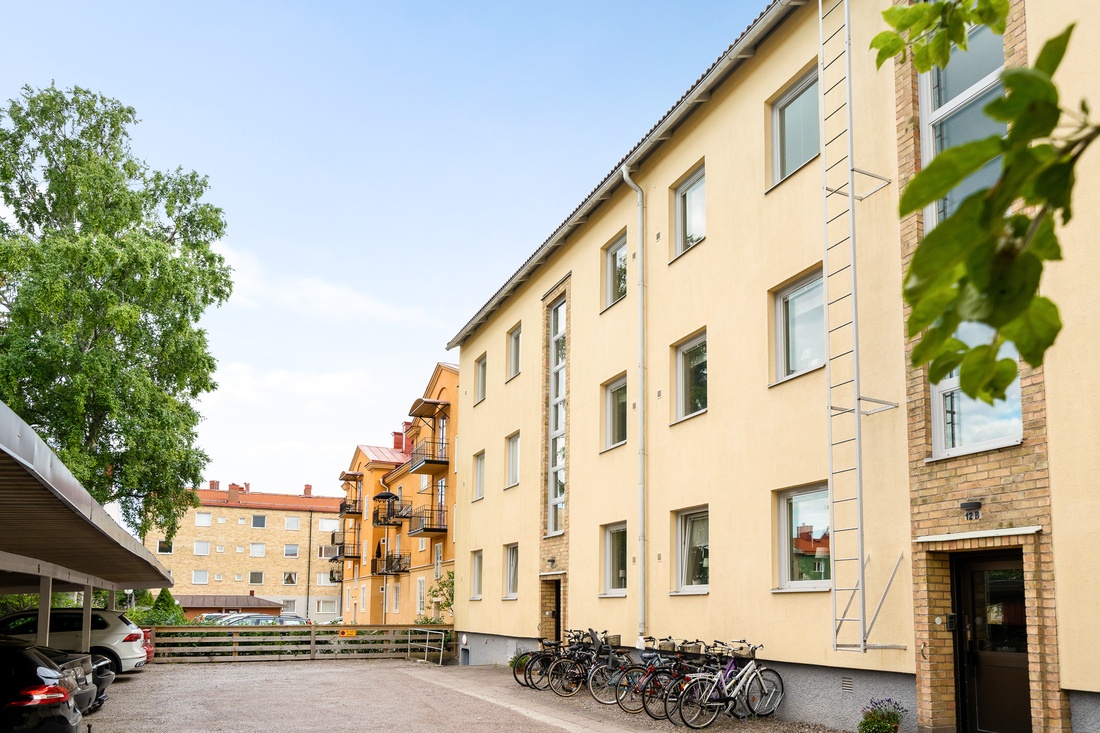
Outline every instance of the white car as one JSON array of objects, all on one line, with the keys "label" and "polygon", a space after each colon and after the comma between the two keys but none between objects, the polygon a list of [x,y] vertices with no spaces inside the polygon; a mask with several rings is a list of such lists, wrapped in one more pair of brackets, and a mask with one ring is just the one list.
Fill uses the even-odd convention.
[{"label": "white car", "polygon": [[[91,649],[81,650],[82,609],[77,608],[51,609],[50,620],[49,647],[81,651],[102,655],[110,661],[113,673],[126,672],[143,667],[147,658],[143,643],[143,631],[120,611],[93,609],[91,613]],[[9,614],[0,619],[0,634],[31,641],[36,641],[38,628],[38,610],[28,610]]]}]

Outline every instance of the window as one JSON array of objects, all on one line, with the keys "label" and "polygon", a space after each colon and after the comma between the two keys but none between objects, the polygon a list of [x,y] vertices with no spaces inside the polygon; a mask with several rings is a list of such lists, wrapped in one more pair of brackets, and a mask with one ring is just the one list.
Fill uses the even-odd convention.
[{"label": "window", "polygon": [[520,359],[521,355],[521,326],[517,324],[512,330],[508,332],[508,348],[509,360],[508,377],[509,379],[519,374],[521,365]]},{"label": "window", "polygon": [[822,278],[819,272],[775,293],[775,300],[778,380],[824,365],[824,329],[824,316]]},{"label": "window", "polygon": [[506,480],[506,488],[514,486],[518,484],[520,479],[520,436],[518,432],[506,438],[507,471]]},{"label": "window", "polygon": [[482,595],[483,555],[481,550],[471,552],[471,599],[480,599]]},{"label": "window", "polygon": [[483,498],[484,494],[485,462],[485,455],[483,450],[474,456],[473,467],[474,499],[478,499]]},{"label": "window", "polygon": [[424,492],[428,489],[430,480],[428,475],[422,474],[420,477],[420,493]]},{"label": "window", "polygon": [[223,524],[226,522],[226,518],[221,516],[220,515],[217,519],[218,524]]},{"label": "window", "polygon": [[[1017,444],[1022,440],[1022,409],[1019,375],[1006,390],[1006,399],[993,405],[967,397],[960,388],[957,368],[938,383],[931,385],[933,444],[933,458],[943,458]],[[968,345],[988,340],[991,334],[989,326],[974,322],[962,323],[955,336]],[[998,354],[998,358],[1019,358],[1013,344],[1006,343]]]},{"label": "window", "polygon": [[625,523],[604,527],[604,560],[605,572],[604,593],[608,595],[625,595],[627,586],[627,535]]},{"label": "window", "polygon": [[830,587],[830,558],[829,503],[827,487],[821,486],[780,493],[780,587],[787,588],[826,589]]},{"label": "window", "polygon": [[442,576],[443,550],[443,543],[434,543],[434,576],[436,580],[440,579]]},{"label": "window", "polygon": [[298,584],[298,576],[297,572],[285,572],[282,574],[283,580],[283,585],[293,586]]},{"label": "window", "polygon": [[774,183],[779,183],[819,153],[818,77],[816,68],[800,79],[776,100],[773,106],[772,132],[773,138],[774,172]]},{"label": "window", "polygon": [[282,609],[284,612],[291,613],[295,612],[296,608],[296,600],[292,599],[284,600],[282,604]]},{"label": "window", "polygon": [[300,530],[300,517],[289,517],[285,517],[285,529],[289,531]]},{"label": "window", "polygon": [[706,333],[677,346],[677,418],[684,418],[704,411],[707,407],[707,348]]},{"label": "window", "polygon": [[266,528],[266,515],[252,515],[252,528]]},{"label": "window", "polygon": [[709,513],[705,510],[681,513],[679,519],[679,591],[706,591],[709,585]]},{"label": "window", "polygon": [[173,554],[173,543],[169,541],[165,540],[159,540],[157,543],[157,554]]},{"label": "window", "polygon": [[564,297],[550,306],[549,333],[549,361],[548,365],[549,395],[547,513],[547,535],[564,531],[564,522],[566,479],[566,394],[567,303]]},{"label": "window", "polygon": [[332,581],[331,577],[328,572],[320,572],[316,574],[316,585],[321,586],[336,585],[336,583]]},{"label": "window", "polygon": [[297,558],[299,553],[299,546],[296,544],[284,544],[284,558]]},{"label": "window", "polygon": [[337,604],[336,600],[316,600],[316,613],[331,614],[337,612]]},{"label": "window", "polygon": [[605,307],[609,307],[623,298],[627,291],[627,251],[626,247],[627,239],[624,235],[606,248],[604,257],[605,279]]},{"label": "window", "polygon": [[627,436],[627,387],[626,378],[624,377],[605,386],[605,413],[606,417],[605,434],[605,447],[609,448],[626,442]]},{"label": "window", "polygon": [[222,581],[223,577],[221,574],[215,574],[214,579],[216,581]]},{"label": "window", "polygon": [[[1005,94],[999,77],[1004,64],[1003,37],[984,26],[976,26],[968,39],[968,50],[964,52],[953,46],[949,67],[924,74],[921,80],[921,117],[924,128],[922,157],[926,166],[934,156],[947,148],[987,137],[1006,134],[1006,124],[986,116],[982,111],[989,102]],[[926,229],[930,229],[939,221],[953,213],[962,201],[979,189],[989,187],[997,180],[1001,166],[1000,158],[996,158],[971,175],[926,212]]]},{"label": "window", "polygon": [[392,609],[394,613],[400,613],[400,581],[396,577],[393,584],[392,601]]},{"label": "window", "polygon": [[511,544],[504,547],[504,568],[505,572],[504,583],[504,598],[518,598],[518,544]]},{"label": "window", "polygon": [[208,570],[194,570],[192,573],[192,584],[208,584]]},{"label": "window", "polygon": [[222,545],[217,545],[216,548],[216,552],[219,553],[223,553],[224,551],[224,546]]},{"label": "window", "polygon": [[705,209],[705,169],[701,167],[676,189],[676,255],[685,252],[705,237],[706,218]]},{"label": "window", "polygon": [[194,555],[201,556],[210,555],[210,541],[196,541],[194,544]]},{"label": "window", "polygon": [[418,550],[422,552],[427,549],[427,539],[423,537],[419,538],[419,543]]},{"label": "window", "polygon": [[250,543],[250,549],[249,553],[251,557],[265,557],[265,543]]},{"label": "window", "polygon": [[249,584],[258,585],[262,585],[264,581],[264,571],[249,571]]},{"label": "window", "polygon": [[211,526],[211,513],[207,512],[198,512],[195,516],[195,526],[203,527],[207,527]]},{"label": "window", "polygon": [[240,574],[235,574],[234,576],[234,580],[240,582],[238,581],[242,581],[244,575]]},{"label": "window", "polygon": [[475,404],[485,399],[486,394],[487,372],[487,356],[484,354],[475,361]]},{"label": "window", "polygon": [[242,546],[236,546],[236,552],[239,553],[243,553],[244,549],[244,547]]},{"label": "window", "polygon": [[323,518],[318,520],[318,531],[325,532],[338,531],[340,528],[340,520],[333,518]]},{"label": "window", "polygon": [[423,615],[425,611],[426,603],[426,580],[423,578],[417,578],[417,613]]},{"label": "window", "polygon": [[247,523],[247,518],[243,517],[239,517],[238,522],[241,526]]}]

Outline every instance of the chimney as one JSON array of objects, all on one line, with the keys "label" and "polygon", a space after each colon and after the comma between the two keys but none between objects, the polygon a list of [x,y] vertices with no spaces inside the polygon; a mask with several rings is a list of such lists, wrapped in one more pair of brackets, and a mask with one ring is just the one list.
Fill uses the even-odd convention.
[{"label": "chimney", "polygon": [[255,590],[250,590],[249,592],[249,596],[252,597],[256,596],[255,595]]},{"label": "chimney", "polygon": [[220,482],[215,480],[209,480],[209,489],[213,491],[220,490]]},{"label": "chimney", "polygon": [[243,487],[243,491],[246,493],[250,492],[250,484],[247,482],[245,482]]},{"label": "chimney", "polygon": [[304,489],[304,496],[309,498],[312,494],[312,484],[305,484]]},{"label": "chimney", "polygon": [[228,503],[234,503],[239,501],[240,486],[234,483],[230,483],[228,490]]},{"label": "chimney", "polygon": [[404,451],[405,436],[403,432],[398,432],[396,431],[392,433],[393,439],[393,449],[399,451]]}]

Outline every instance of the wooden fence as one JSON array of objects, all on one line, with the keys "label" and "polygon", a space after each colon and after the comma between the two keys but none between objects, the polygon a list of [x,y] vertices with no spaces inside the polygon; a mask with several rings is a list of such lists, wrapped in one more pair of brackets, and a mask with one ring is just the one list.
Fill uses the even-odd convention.
[{"label": "wooden fence", "polygon": [[194,663],[368,658],[372,659],[418,657],[427,650],[439,651],[440,641],[443,633],[445,653],[440,658],[453,654],[453,628],[449,626],[435,626],[428,628],[409,626],[393,626],[300,625],[296,626],[152,626],[152,638],[155,650],[154,663]]}]

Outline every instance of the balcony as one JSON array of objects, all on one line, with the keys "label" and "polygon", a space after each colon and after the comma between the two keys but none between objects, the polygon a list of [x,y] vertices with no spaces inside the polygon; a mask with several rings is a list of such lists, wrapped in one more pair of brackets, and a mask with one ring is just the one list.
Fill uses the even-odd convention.
[{"label": "balcony", "polygon": [[424,440],[415,445],[410,457],[410,473],[419,474],[435,475],[446,472],[449,465],[448,443],[444,441]]},{"label": "balcony", "polygon": [[421,507],[413,511],[407,534],[412,535],[423,533],[447,533],[446,508]]},{"label": "balcony", "polygon": [[393,500],[383,503],[379,503],[373,511],[372,516],[373,525],[377,527],[400,525],[402,521],[408,518],[412,511],[412,501]]},{"label": "balcony", "polygon": [[332,583],[343,583],[343,568],[334,568],[329,570],[329,581]]},{"label": "balcony", "polygon": [[345,559],[360,558],[361,554],[359,543],[359,533],[356,531],[347,531],[341,530],[332,532],[331,544],[336,547],[336,556],[331,560],[338,561]]},{"label": "balcony", "polygon": [[362,515],[362,504],[360,500],[356,499],[357,500],[341,500],[339,507],[339,515],[342,517],[346,516],[361,517]]},{"label": "balcony", "polygon": [[397,575],[409,572],[411,565],[411,553],[387,553],[385,556],[372,559],[371,568],[372,575]]}]

